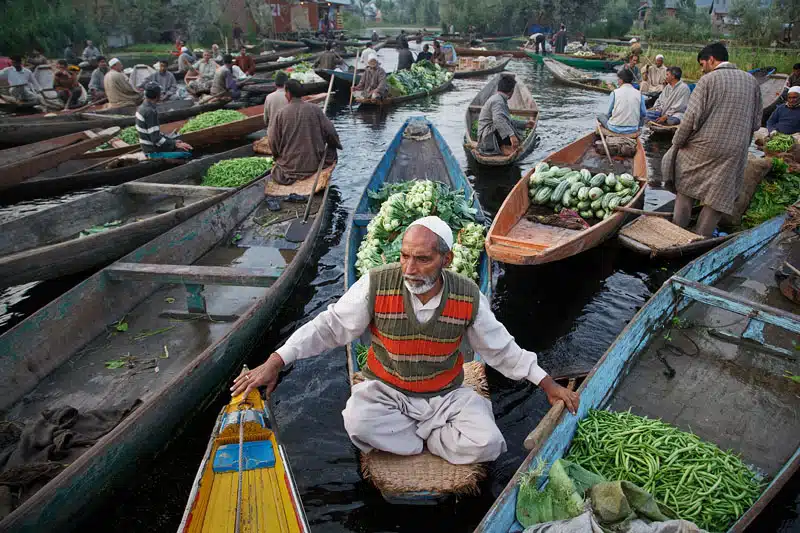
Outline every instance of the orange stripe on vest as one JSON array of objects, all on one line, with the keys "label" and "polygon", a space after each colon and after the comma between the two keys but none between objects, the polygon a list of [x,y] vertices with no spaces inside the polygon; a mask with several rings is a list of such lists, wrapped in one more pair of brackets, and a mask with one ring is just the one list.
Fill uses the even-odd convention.
[{"label": "orange stripe on vest", "polygon": [[374,309],[375,313],[402,313],[404,309],[403,295],[375,296]]},{"label": "orange stripe on vest", "polygon": [[463,356],[460,352],[453,368],[446,371],[431,379],[418,381],[407,381],[387,372],[375,355],[374,351],[371,347],[368,352],[367,364],[370,371],[378,378],[396,387],[409,392],[422,393],[426,393],[435,392],[443,389],[459,376],[462,370],[463,364]]},{"label": "orange stripe on vest", "polygon": [[383,346],[390,354],[407,355],[413,355],[422,354],[432,356],[438,356],[447,357],[451,355],[459,348],[461,339],[456,340],[458,341],[446,343],[422,339],[400,340],[393,340],[383,335],[373,322],[370,326],[370,330],[380,341]]},{"label": "orange stripe on vest", "polygon": [[449,318],[455,318],[467,321],[471,319],[473,311],[473,303],[456,300],[452,299],[448,299],[442,312],[441,316]]}]

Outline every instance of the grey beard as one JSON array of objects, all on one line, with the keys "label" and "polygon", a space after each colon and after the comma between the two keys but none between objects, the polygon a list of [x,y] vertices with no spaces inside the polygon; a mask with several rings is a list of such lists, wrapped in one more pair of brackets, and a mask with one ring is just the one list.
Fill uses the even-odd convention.
[{"label": "grey beard", "polygon": [[404,283],[406,287],[409,292],[415,295],[423,294],[431,290],[435,286],[438,276],[432,276],[434,277],[424,279],[421,285],[412,285],[409,280],[404,277]]}]

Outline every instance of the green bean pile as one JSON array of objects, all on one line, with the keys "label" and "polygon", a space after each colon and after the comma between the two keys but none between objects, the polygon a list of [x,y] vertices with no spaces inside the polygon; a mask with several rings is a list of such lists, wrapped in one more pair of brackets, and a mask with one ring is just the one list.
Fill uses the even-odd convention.
[{"label": "green bean pile", "polygon": [[201,184],[205,186],[222,187],[239,187],[248,183],[261,176],[273,167],[274,161],[272,157],[243,157],[245,158],[231,159],[217,162],[208,169]]},{"label": "green bean pile", "polygon": [[738,457],[698,438],[660,421],[637,416],[629,412],[613,412],[593,410],[580,422],[572,443],[568,459],[612,481],[627,480],[645,489],[661,503],[672,509],[680,518],[691,521],[703,529],[714,532],[725,531],[755,502],[762,490],[762,484]]},{"label": "green bean pile", "polygon": [[[113,139],[119,139],[130,145],[135,145],[139,144],[139,138],[135,126],[131,126],[123,129]],[[110,141],[102,144],[95,149],[95,151],[100,150],[104,150],[113,148]]]},{"label": "green bean pile", "polygon": [[194,117],[185,123],[178,132],[183,134],[216,126],[240,120],[248,117],[244,114],[234,110],[219,109],[214,111],[202,113]]}]

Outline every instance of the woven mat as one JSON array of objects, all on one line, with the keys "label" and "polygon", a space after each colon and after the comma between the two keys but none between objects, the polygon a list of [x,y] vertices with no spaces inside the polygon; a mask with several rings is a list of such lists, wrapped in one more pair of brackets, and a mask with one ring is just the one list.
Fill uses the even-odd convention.
[{"label": "woven mat", "polygon": [[641,216],[620,231],[620,234],[649,247],[654,250],[662,250],[691,243],[703,239],[703,237],[682,228],[663,218],[651,216]]},{"label": "woven mat", "polygon": [[[290,185],[281,185],[271,180],[266,183],[265,190],[265,195],[282,197],[294,194],[303,196],[307,196],[311,194],[311,189],[314,183],[316,173],[307,178],[297,181]],[[320,174],[315,193],[318,193],[323,190],[328,186],[331,175],[336,165],[334,164],[329,167],[323,169]]]},{"label": "woven mat", "polygon": [[[369,480],[383,493],[388,495],[415,492],[432,492],[461,495],[473,495],[479,493],[478,484],[486,475],[486,469],[484,464],[454,465],[426,450],[416,456],[400,456],[376,450],[367,454],[361,454],[361,467],[364,478]],[[478,362],[464,363],[464,385],[471,387],[483,396],[488,397],[488,384],[483,364]],[[353,377],[353,385],[364,380],[363,376],[357,372]]]}]

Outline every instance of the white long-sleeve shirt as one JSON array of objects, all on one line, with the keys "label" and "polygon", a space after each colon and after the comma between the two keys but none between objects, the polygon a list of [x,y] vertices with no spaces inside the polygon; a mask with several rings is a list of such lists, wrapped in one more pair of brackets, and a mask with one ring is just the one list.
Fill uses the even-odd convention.
[{"label": "white long-sleeve shirt", "polygon": [[41,87],[29,69],[23,67],[20,71],[17,71],[15,67],[8,67],[0,71],[0,79],[6,80],[10,86],[17,86],[28,85],[33,91],[41,91]]},{"label": "white long-sleeve shirt", "polygon": [[[285,364],[318,355],[323,352],[352,342],[366,331],[372,319],[369,302],[369,273],[358,280],[340,299],[303,326],[296,330],[283,346],[277,350]],[[548,374],[538,365],[536,353],[521,349],[505,327],[496,319],[485,296],[481,293],[477,315],[472,325],[466,331],[467,338],[472,348],[481,355],[484,361],[507,377],[514,380],[526,379],[537,385]],[[415,316],[420,323],[425,323],[433,317],[441,301],[442,291],[424,305],[414,294],[410,298]]]}]

